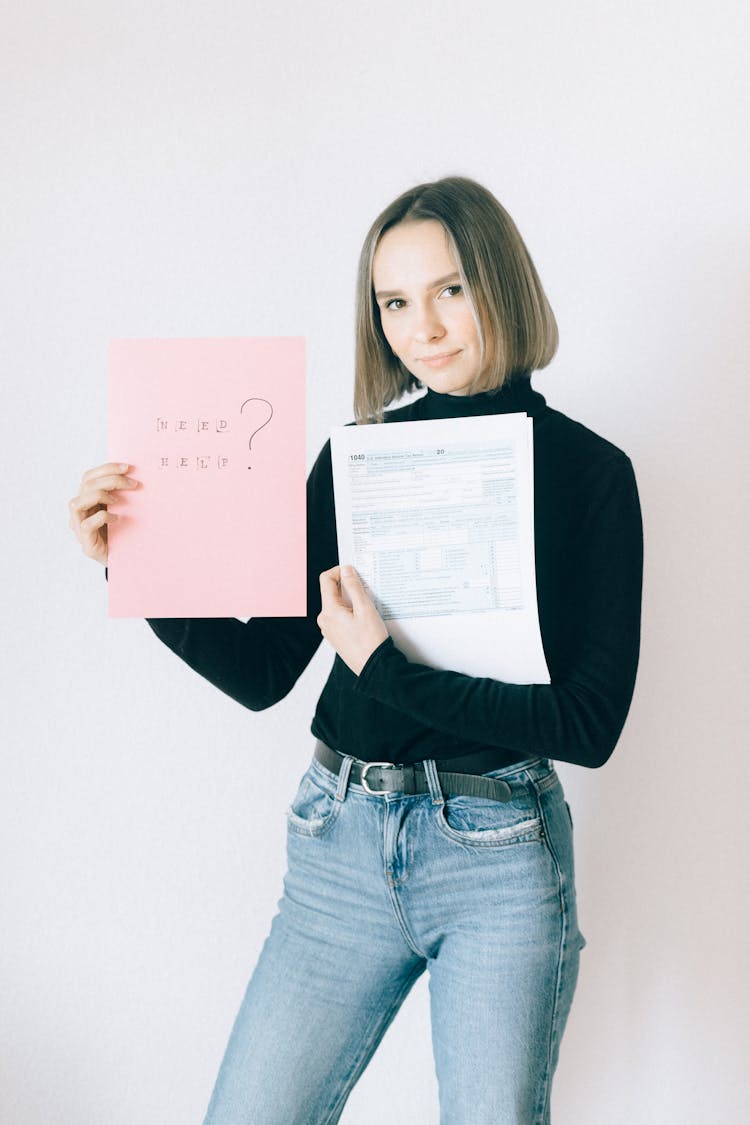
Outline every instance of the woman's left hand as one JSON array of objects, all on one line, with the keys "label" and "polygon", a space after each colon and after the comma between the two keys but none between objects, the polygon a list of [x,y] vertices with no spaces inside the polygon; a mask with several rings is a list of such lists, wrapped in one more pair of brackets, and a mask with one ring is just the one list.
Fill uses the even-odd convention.
[{"label": "woman's left hand", "polygon": [[[372,653],[389,635],[385,625],[355,569],[350,566],[337,566],[320,574],[322,608],[316,622],[324,636],[355,675],[359,674]],[[342,595],[347,595],[349,604]]]}]

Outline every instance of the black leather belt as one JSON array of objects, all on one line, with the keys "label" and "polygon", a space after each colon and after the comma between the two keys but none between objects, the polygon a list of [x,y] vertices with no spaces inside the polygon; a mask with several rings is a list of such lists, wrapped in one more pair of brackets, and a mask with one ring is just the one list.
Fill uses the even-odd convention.
[{"label": "black leather belt", "polygon": [[[369,794],[380,795],[397,791],[410,795],[429,792],[429,783],[422,763],[406,764],[397,764],[386,762],[367,762],[355,758],[352,763],[349,781],[361,785]],[[501,779],[485,777],[476,774],[456,772],[443,768],[461,764],[462,759],[441,760],[438,776],[444,796],[459,795],[483,797],[502,802],[510,801],[512,795],[510,785]],[[325,768],[338,775],[345,757],[322,742],[317,741],[313,755]]]}]

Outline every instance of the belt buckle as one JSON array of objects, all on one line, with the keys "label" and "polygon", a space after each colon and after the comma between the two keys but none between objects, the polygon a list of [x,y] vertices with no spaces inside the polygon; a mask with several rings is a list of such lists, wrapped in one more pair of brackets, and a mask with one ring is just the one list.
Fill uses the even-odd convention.
[{"label": "belt buckle", "polygon": [[366,779],[367,774],[369,770],[376,767],[380,767],[392,769],[397,768],[394,762],[378,762],[374,761],[368,763],[360,769],[360,782],[367,793],[371,795],[384,795],[392,791],[388,789],[374,789],[370,787]]}]

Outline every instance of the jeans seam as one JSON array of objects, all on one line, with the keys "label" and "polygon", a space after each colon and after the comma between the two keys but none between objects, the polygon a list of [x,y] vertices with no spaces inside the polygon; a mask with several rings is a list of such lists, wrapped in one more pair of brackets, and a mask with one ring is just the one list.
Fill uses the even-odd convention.
[{"label": "jeans seam", "polygon": [[[547,824],[547,817],[541,801],[537,799],[543,830],[543,838],[554,865],[557,876],[561,923],[560,928],[560,942],[557,960],[554,997],[550,1014],[549,1033],[547,1045],[546,1062],[543,1080],[543,1097],[539,1106],[538,1121],[539,1125],[545,1125],[549,1120],[548,1112],[551,1089],[550,1081],[558,1012],[561,998],[566,941],[569,928],[569,924],[564,887],[563,875],[558,857],[552,844]],[[535,784],[539,798],[545,790]]]},{"label": "jeans seam", "polygon": [[556,772],[554,769],[539,779],[535,779],[532,775],[528,775],[531,783],[536,790],[537,794],[541,794],[554,787],[560,781]]}]

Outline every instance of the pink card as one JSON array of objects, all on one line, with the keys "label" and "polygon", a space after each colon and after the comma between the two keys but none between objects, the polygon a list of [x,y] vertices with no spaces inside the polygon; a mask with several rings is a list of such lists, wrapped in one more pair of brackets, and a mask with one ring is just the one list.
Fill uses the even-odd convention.
[{"label": "pink card", "polygon": [[300,616],[306,613],[305,434],[304,339],[300,337],[252,338],[116,340],[110,343],[110,395],[109,460],[130,464],[129,475],[142,483],[137,490],[123,490],[109,507],[121,517],[109,525],[109,617],[205,617]]}]

